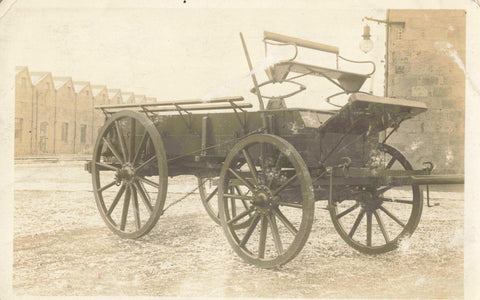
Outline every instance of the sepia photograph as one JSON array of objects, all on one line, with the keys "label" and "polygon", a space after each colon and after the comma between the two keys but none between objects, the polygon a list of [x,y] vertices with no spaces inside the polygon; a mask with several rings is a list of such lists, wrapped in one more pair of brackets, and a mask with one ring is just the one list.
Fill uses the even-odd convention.
[{"label": "sepia photograph", "polygon": [[480,278],[480,241],[478,193],[479,160],[480,40],[475,34],[480,26],[480,1],[416,1],[348,1],[214,2],[185,0],[167,1],[121,1],[0,0],[0,61],[2,105],[0,123],[2,150],[1,215],[0,299],[67,297],[249,298],[476,299],[480,294],[475,284]]}]

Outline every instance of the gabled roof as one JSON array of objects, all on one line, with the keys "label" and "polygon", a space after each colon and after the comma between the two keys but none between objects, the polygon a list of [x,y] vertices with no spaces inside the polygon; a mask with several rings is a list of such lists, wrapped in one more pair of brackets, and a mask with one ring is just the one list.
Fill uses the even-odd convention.
[{"label": "gabled roof", "polygon": [[16,66],[15,70],[16,72],[16,76],[23,72],[26,72],[26,78],[30,83],[31,84],[32,84],[31,79],[30,73],[29,72],[28,67],[24,66]]},{"label": "gabled roof", "polygon": [[28,73],[28,67],[24,66],[16,66],[15,69],[15,73],[17,74],[25,70],[27,70]]},{"label": "gabled roof", "polygon": [[89,85],[89,82],[87,81],[73,81],[74,88],[77,93],[81,92],[83,89]]},{"label": "gabled roof", "polygon": [[57,90],[59,89],[72,80],[71,77],[53,77],[54,85]]},{"label": "gabled roof", "polygon": [[107,92],[107,97],[108,95],[108,94],[107,90],[106,85],[91,85],[92,92],[94,97],[95,97],[104,90]]},{"label": "gabled roof", "polygon": [[51,75],[51,73],[49,72],[30,72],[30,74],[31,80],[33,85],[36,85],[45,78],[49,75]]},{"label": "gabled roof", "polygon": [[111,99],[119,94],[121,94],[121,90],[119,89],[107,89],[108,94],[110,98]]}]

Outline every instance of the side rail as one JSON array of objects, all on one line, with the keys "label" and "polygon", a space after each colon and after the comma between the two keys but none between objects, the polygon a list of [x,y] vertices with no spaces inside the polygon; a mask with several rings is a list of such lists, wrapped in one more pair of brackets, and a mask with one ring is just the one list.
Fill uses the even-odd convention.
[{"label": "side rail", "polygon": [[171,112],[176,111],[181,114],[183,112],[188,114],[190,111],[205,110],[211,110],[230,109],[244,111],[245,108],[252,108],[252,103],[238,103],[244,101],[244,97],[238,96],[236,97],[222,97],[205,100],[199,99],[194,99],[170,101],[164,101],[155,103],[111,105],[96,106],[95,108],[101,110],[107,117],[116,112],[127,109],[141,112],[145,112],[148,116],[153,113],[162,112]]}]

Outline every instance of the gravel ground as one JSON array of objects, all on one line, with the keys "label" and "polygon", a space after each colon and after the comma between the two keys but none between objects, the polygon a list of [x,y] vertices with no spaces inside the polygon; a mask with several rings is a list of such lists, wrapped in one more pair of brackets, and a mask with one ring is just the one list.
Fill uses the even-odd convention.
[{"label": "gravel ground", "polygon": [[[203,208],[198,194],[194,194],[169,209],[161,218],[150,234],[138,240],[124,240],[111,233],[98,214],[91,188],[91,178],[81,162],[25,163],[15,165],[15,190],[13,287],[15,295],[130,295],[228,297],[275,297],[446,298],[463,298],[463,194],[461,189],[456,188],[430,193],[441,205],[430,209],[425,207],[421,222],[414,235],[397,250],[383,255],[369,256],[357,252],[348,246],[335,232],[327,211],[319,208],[325,204],[317,203],[316,218],[309,240],[300,254],[288,264],[275,270],[264,270],[244,263],[231,249],[220,227],[210,220]],[[167,205],[196,186],[195,177],[170,178]]]}]

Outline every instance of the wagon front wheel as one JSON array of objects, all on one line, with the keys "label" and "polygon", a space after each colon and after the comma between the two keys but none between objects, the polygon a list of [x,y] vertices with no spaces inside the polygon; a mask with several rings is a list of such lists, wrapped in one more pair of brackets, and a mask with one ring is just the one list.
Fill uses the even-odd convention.
[{"label": "wagon front wheel", "polygon": [[[357,196],[356,200],[342,199],[334,199],[329,205],[331,218],[335,228],[345,242],[360,252],[368,254],[378,254],[388,252],[398,248],[399,244],[404,238],[408,238],[415,231],[421,216],[423,205],[423,198],[418,184],[409,186],[373,186],[353,187]],[[380,162],[381,168],[393,170],[414,170],[406,158],[396,149],[385,144],[378,144],[378,153],[374,157],[375,161]]]},{"label": "wagon front wheel", "polygon": [[[314,195],[310,175],[307,167],[301,156],[291,144],[277,136],[265,134],[258,134],[247,137],[235,145],[227,156],[221,171],[219,186],[219,202],[220,220],[226,236],[233,249],[241,258],[250,263],[265,268],[270,268],[282,265],[290,261],[300,252],[309,236],[314,216]],[[246,219],[251,219],[250,224],[244,228],[236,226]],[[248,202],[249,208],[239,213],[244,201]]]},{"label": "wagon front wheel", "polygon": [[94,150],[92,164],[92,176],[93,190],[99,212],[109,229],[119,236],[125,238],[138,238],[148,233],[155,225],[162,213],[165,201],[167,188],[167,170],[166,155],[160,135],[152,122],[145,116],[136,112],[128,111],[122,111],[111,116],[100,130]]}]

